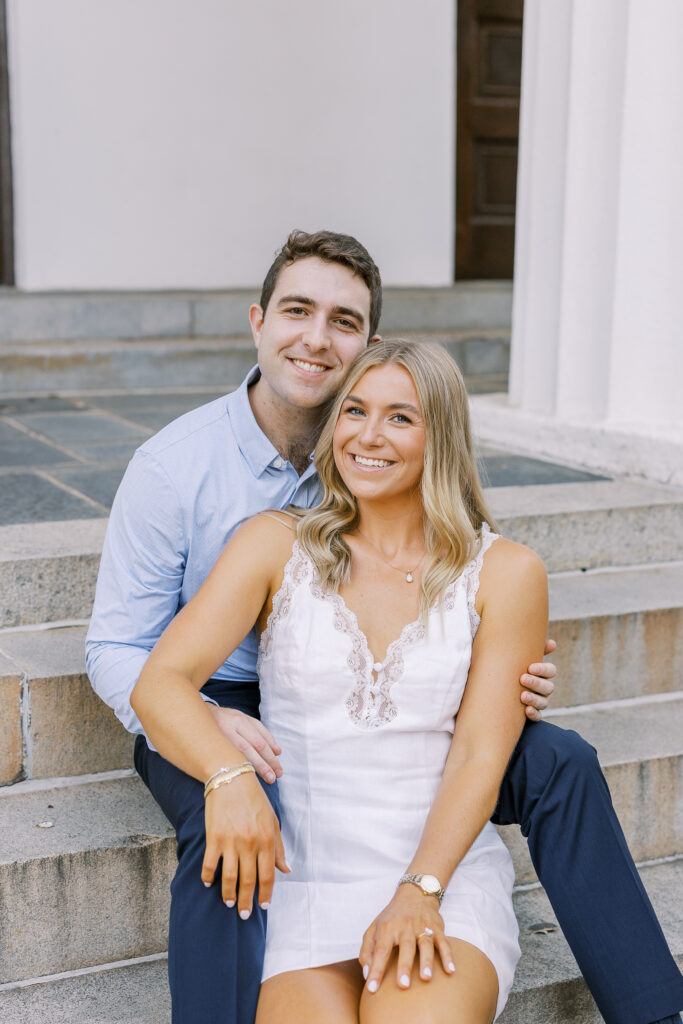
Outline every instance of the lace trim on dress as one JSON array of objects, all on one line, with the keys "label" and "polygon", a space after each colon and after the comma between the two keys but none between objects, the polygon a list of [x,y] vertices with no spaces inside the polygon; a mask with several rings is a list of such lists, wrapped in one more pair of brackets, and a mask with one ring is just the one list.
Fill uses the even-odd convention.
[{"label": "lace trim on dress", "polygon": [[407,624],[396,639],[389,645],[383,662],[374,662],[365,634],[361,631],[355,614],[338,593],[325,591],[314,576],[311,581],[311,591],[314,597],[332,604],[334,615],[334,628],[349,637],[352,647],[346,661],[355,678],[354,685],[345,700],[345,709],[348,716],[355,724],[364,729],[375,729],[387,724],[397,716],[399,710],[391,697],[391,687],[404,673],[404,662],[403,653],[406,647],[423,639],[426,632],[424,624],[419,620]]},{"label": "lace trim on dress", "polygon": [[294,592],[312,569],[312,565],[299,544],[295,539],[292,550],[292,554],[285,566],[282,585],[273,598],[271,613],[268,617],[266,627],[260,638],[257,662],[258,673],[262,659],[269,654],[275,625],[289,614],[292,596]]},{"label": "lace trim on dress", "polygon": [[488,524],[484,522],[481,528],[481,538],[478,553],[472,560],[468,562],[459,578],[464,582],[466,594],[470,628],[472,637],[474,639],[481,621],[475,606],[475,601],[479,586],[479,578],[485,553],[493,543],[500,535],[493,533]]},{"label": "lace trim on dress", "polygon": [[[270,651],[275,625],[289,614],[292,596],[297,587],[309,577],[312,596],[333,606],[333,627],[351,640],[351,650],[347,658],[347,664],[355,679],[353,687],[345,700],[345,712],[355,724],[364,729],[375,729],[387,724],[397,716],[399,710],[391,697],[391,688],[404,674],[404,651],[410,646],[424,640],[426,633],[424,621],[418,619],[406,625],[396,639],[389,645],[383,662],[375,663],[365,635],[359,627],[357,617],[338,593],[324,590],[317,577],[312,563],[296,540],[290,557],[285,567],[282,586],[273,598],[273,606],[259,644],[258,669],[262,660]],[[488,524],[483,522],[478,552],[466,565],[460,575],[445,590],[443,600],[443,609],[449,611],[454,608],[459,584],[464,583],[471,632],[473,640],[480,623],[475,601],[479,586],[479,576],[485,553],[499,535],[492,533]]]}]

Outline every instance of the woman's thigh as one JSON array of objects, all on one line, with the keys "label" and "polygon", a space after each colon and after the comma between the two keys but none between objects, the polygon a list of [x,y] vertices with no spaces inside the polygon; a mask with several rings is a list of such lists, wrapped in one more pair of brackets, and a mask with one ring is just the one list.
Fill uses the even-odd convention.
[{"label": "woman's thigh", "polygon": [[343,963],[283,973],[270,978],[261,986],[255,1024],[312,1024],[358,1024],[358,1009],[361,992],[364,984],[360,966],[357,961],[348,961]]},{"label": "woman's thigh", "polygon": [[459,939],[449,938],[457,971],[451,975],[445,973],[436,955],[433,967],[433,978],[429,981],[421,981],[416,960],[413,966],[410,989],[398,988],[396,973],[396,951],[391,959],[382,983],[377,993],[371,994],[364,990],[360,1002],[360,1024],[491,1024],[494,1018],[498,995],[498,981],[496,972],[490,960],[476,947]]}]

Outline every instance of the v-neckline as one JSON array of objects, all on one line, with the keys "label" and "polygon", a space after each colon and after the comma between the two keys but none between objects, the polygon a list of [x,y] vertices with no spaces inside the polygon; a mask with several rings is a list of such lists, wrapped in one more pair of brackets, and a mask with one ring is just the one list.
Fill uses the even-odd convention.
[{"label": "v-neckline", "polygon": [[399,633],[388,645],[382,660],[376,659],[370,647],[368,637],[359,625],[357,614],[348,604],[342,594],[335,592],[324,592],[323,599],[327,599],[335,603],[342,617],[346,618],[350,633],[354,633],[361,642],[368,657],[370,675],[374,674],[376,678],[381,671],[386,672],[387,667],[396,651],[409,639],[407,634],[414,631],[422,632],[416,628],[422,625],[420,615],[404,625]]}]

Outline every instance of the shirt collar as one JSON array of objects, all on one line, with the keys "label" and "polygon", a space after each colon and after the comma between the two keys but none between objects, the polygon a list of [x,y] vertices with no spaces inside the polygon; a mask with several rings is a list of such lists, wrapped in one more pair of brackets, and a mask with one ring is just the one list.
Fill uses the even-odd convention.
[{"label": "shirt collar", "polygon": [[[259,379],[260,371],[257,364],[248,373],[238,388],[228,396],[226,405],[233,433],[239,448],[254,476],[259,477],[267,468],[276,463],[281,465],[284,461],[275,447],[263,432],[257,422],[248,397],[248,387]],[[312,472],[309,466],[303,475],[307,477]]]}]

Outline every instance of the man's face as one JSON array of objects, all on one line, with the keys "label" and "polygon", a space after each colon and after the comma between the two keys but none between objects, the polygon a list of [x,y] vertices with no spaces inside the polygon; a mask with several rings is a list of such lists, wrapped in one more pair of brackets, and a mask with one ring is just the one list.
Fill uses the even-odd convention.
[{"label": "man's face", "polygon": [[363,280],[343,265],[309,257],[285,266],[280,273],[265,314],[257,304],[250,308],[250,318],[261,374],[258,388],[277,407],[292,406],[311,409],[321,406],[336,393],[353,359],[367,345],[370,308],[370,292]]}]

